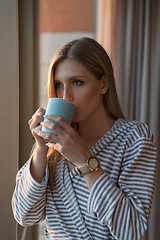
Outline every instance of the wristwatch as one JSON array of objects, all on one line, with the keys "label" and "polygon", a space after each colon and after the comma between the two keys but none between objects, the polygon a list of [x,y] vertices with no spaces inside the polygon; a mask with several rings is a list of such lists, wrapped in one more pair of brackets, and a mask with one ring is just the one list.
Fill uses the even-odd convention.
[{"label": "wristwatch", "polygon": [[81,167],[77,167],[76,169],[77,173],[81,176],[87,174],[85,173],[94,172],[98,171],[98,170],[100,166],[99,160],[94,156],[90,156],[90,158],[89,156],[87,160]]}]

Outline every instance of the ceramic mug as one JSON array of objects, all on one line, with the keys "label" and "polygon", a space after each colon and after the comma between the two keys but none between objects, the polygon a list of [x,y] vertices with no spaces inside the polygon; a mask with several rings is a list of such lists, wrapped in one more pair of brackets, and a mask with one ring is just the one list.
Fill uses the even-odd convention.
[{"label": "ceramic mug", "polygon": [[[75,109],[75,105],[69,101],[64,99],[58,98],[50,98],[48,102],[48,103],[45,115],[53,115],[61,117],[70,124],[71,124],[74,115]],[[58,135],[53,131],[43,126],[42,129],[42,131],[53,134],[54,135]],[[44,118],[45,121],[50,121],[48,120]]]}]

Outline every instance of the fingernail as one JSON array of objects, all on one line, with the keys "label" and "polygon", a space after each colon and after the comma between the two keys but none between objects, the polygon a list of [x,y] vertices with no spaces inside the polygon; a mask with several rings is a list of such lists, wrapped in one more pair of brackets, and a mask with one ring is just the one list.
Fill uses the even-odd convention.
[{"label": "fingernail", "polygon": [[35,130],[35,133],[38,134],[39,132],[39,130]]},{"label": "fingernail", "polygon": [[46,113],[43,117],[45,118],[49,116],[47,115]]}]

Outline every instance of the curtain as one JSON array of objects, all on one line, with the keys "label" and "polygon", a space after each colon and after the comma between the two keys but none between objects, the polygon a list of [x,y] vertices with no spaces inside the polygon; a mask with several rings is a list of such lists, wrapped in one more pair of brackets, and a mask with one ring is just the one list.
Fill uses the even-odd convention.
[{"label": "curtain", "polygon": [[115,61],[115,51],[116,37],[115,39],[116,33],[116,18],[114,17],[116,13],[116,2],[115,0],[111,1],[101,0],[102,1],[97,1],[98,5],[97,7],[98,11],[97,10],[98,15],[97,20],[98,24],[97,31],[97,41],[101,43],[105,49],[109,50],[108,51],[109,56],[112,58],[113,62],[114,65]]},{"label": "curtain", "polygon": [[129,119],[134,119],[142,121],[149,125],[155,137],[157,143],[158,155],[157,177],[156,186],[151,214],[148,229],[144,237],[144,240],[155,240],[160,239],[160,230],[159,226],[160,218],[160,209],[159,205],[160,195],[160,190],[158,186],[160,179],[160,167],[159,163],[160,157],[160,81],[160,1],[156,0],[120,0],[103,0],[99,2],[98,10],[97,39],[105,48],[111,57],[115,70],[119,99],[125,116]]}]

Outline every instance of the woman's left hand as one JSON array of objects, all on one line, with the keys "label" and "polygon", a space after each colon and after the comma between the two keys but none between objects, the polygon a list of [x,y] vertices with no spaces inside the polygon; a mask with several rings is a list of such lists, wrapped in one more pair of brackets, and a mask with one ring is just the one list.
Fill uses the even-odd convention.
[{"label": "woman's left hand", "polygon": [[[54,131],[57,135],[58,136],[56,136],[52,134],[41,131],[39,131],[38,135],[42,137],[46,140],[49,140],[48,147],[54,148],[56,150],[62,154],[67,160],[76,165],[79,166],[83,165],[86,160],[91,154],[87,148],[83,143],[80,137],[73,127],[68,124],[63,118],[56,116],[50,115],[45,119],[53,122],[44,121],[42,125],[42,126],[46,127]],[[57,122],[60,126],[56,125]]]}]

